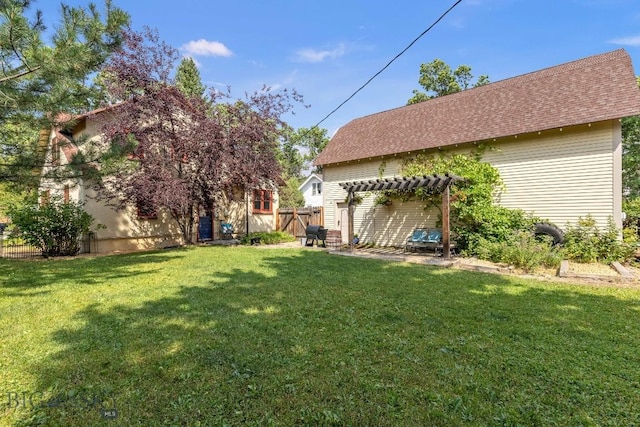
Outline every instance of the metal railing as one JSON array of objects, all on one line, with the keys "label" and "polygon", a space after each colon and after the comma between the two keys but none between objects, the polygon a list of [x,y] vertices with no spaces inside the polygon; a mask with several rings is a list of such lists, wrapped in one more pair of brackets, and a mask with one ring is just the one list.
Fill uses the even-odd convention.
[{"label": "metal railing", "polygon": [[[40,257],[43,255],[41,249],[26,242],[24,238],[18,233],[13,232],[9,234],[4,234],[4,228],[0,227],[0,258],[29,258]],[[94,233],[89,233],[82,236],[79,247],[80,247],[79,253],[88,253],[97,252],[97,242]]]},{"label": "metal railing", "polygon": [[42,256],[42,252],[40,249],[25,242],[22,237],[0,235],[0,257],[7,258],[25,258],[38,257]]}]

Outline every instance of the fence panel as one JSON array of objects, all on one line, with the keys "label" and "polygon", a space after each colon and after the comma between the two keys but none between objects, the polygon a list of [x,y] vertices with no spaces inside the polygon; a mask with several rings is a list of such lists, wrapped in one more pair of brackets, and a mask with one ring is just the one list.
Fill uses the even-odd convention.
[{"label": "fence panel", "polygon": [[4,236],[0,235],[0,256],[4,258],[22,258],[39,257],[43,255],[40,249],[25,242],[23,238],[19,236]]},{"label": "fence panel", "polygon": [[[38,248],[27,243],[21,235],[16,233],[12,233],[8,235],[4,235],[0,232],[0,257],[7,258],[23,258],[42,257],[42,251]],[[97,242],[93,233],[88,233],[90,234],[83,235],[80,241],[80,249],[79,253],[88,253],[97,252]]]},{"label": "fence panel", "polygon": [[303,208],[284,208],[278,209],[277,216],[277,223],[276,227],[278,231],[282,231],[297,237],[304,237],[306,236],[305,232],[308,225],[319,225],[324,226],[324,222],[323,207],[305,207]]}]

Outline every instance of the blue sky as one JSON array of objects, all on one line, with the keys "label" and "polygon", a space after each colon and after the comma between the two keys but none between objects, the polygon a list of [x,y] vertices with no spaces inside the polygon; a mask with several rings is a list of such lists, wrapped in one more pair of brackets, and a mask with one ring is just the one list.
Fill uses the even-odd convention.
[{"label": "blue sky", "polygon": [[[230,88],[238,98],[265,85],[275,88],[297,89],[311,108],[296,107],[296,114],[287,116],[287,121],[296,128],[315,125],[368,80],[449,8],[456,0],[397,0],[393,1],[359,0],[286,1],[282,0],[181,0],[112,0],[131,15],[133,28],[140,29],[145,25],[158,30],[161,38],[197,62],[203,82],[207,87]],[[356,96],[320,125],[332,134],[341,126],[358,117],[401,106],[411,97],[413,89],[420,89],[418,82],[420,64],[440,58],[455,68],[462,63],[471,66],[474,75],[486,74],[495,81],[624,47],[633,59],[636,74],[640,74],[640,2],[636,0],[463,0],[445,18]],[[33,6],[43,10],[46,23],[53,25],[59,15],[59,0],[37,0]],[[67,5],[86,5],[88,0],[68,0]]]}]

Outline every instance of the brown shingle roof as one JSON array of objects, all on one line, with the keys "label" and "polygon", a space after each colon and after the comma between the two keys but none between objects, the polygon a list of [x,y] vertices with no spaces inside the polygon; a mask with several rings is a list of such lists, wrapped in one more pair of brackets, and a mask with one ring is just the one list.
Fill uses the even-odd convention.
[{"label": "brown shingle roof", "polygon": [[471,142],[620,118],[640,114],[640,96],[630,57],[625,50],[620,49],[486,85],[454,94],[356,119],[339,129],[315,163],[321,165]]}]

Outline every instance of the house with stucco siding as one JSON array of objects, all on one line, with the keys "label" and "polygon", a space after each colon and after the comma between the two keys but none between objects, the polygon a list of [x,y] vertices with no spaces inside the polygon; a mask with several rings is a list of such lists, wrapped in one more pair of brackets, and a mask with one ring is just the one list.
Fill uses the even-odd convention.
[{"label": "house with stucco siding", "polygon": [[[58,170],[63,171],[78,153],[87,153],[106,148],[98,129],[98,116],[109,112],[105,110],[97,110],[74,118],[72,129],[62,130],[59,125],[41,132],[40,143],[46,150],[40,185],[40,201],[56,196],[63,200],[83,203],[85,211],[95,218],[94,224],[102,225],[95,232],[95,239],[91,251],[107,252],[130,251],[168,247],[184,243],[180,229],[169,213],[160,209],[148,213],[139,206],[128,206],[124,209],[117,210],[106,201],[99,198],[91,181],[80,174],[66,180],[48,178]],[[278,201],[275,193],[267,189],[238,196],[238,201],[228,202],[211,213],[199,206],[198,227],[194,232],[193,241],[209,241],[222,239],[221,222],[233,224],[234,237],[252,232],[269,232],[275,230]]]},{"label": "house with stucco siding", "polygon": [[[348,215],[345,192],[340,183],[401,176],[401,163],[419,154],[470,153],[480,146],[486,147],[481,158],[497,168],[507,189],[495,198],[497,204],[530,212],[562,227],[590,213],[603,228],[611,217],[618,227],[622,227],[622,155],[621,118],[640,114],[640,96],[631,60],[626,51],[620,49],[500,81],[457,93],[355,119],[339,129],[314,164],[323,166],[325,227],[340,229],[345,240]],[[363,201],[354,211],[354,231],[362,241],[385,245],[401,245],[415,227],[434,227],[438,217],[438,210],[426,210],[416,201],[394,201],[391,206],[375,205],[373,195],[364,195]]]}]

